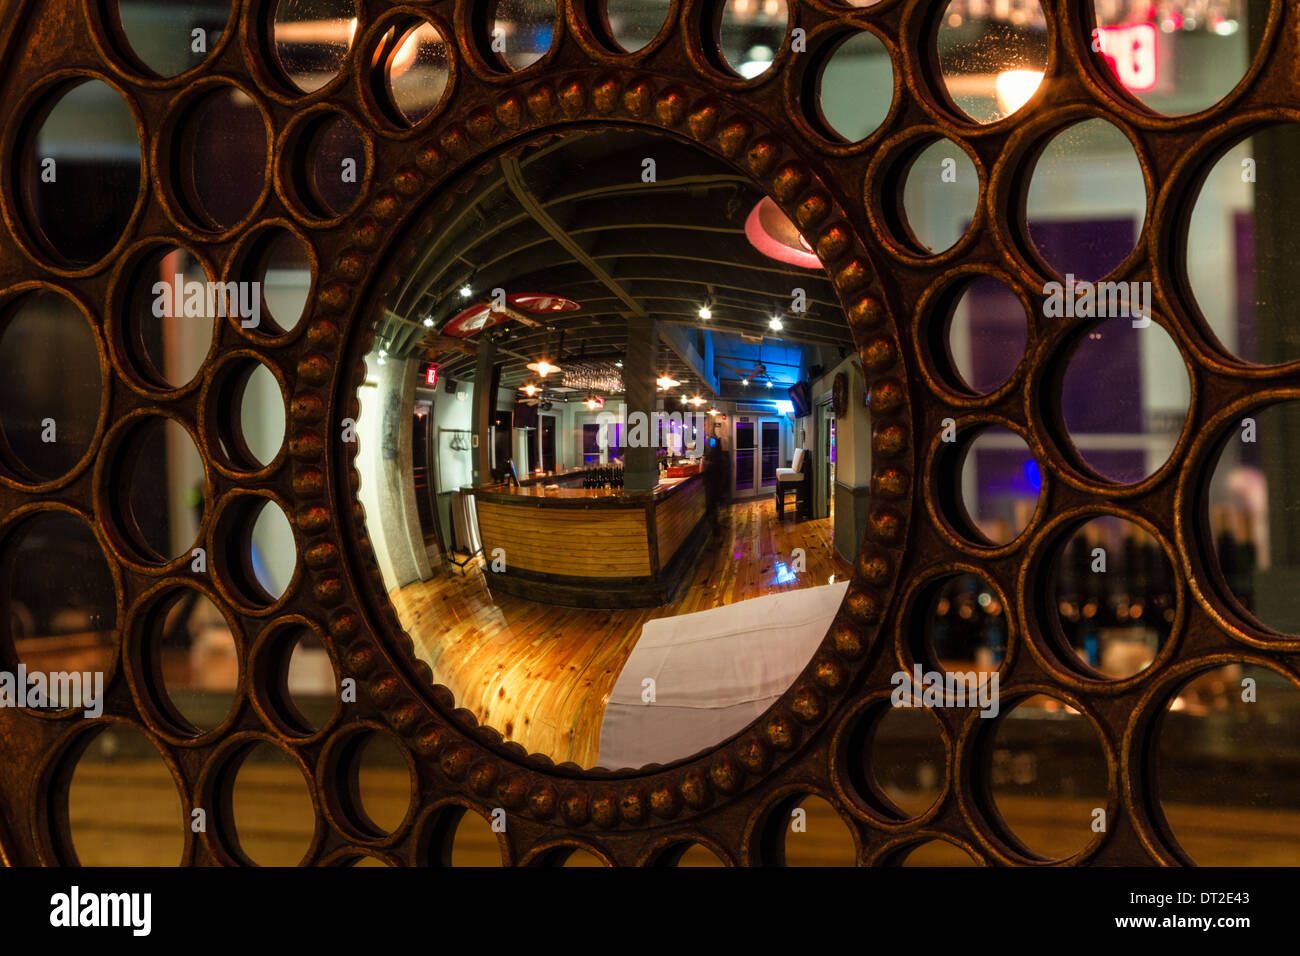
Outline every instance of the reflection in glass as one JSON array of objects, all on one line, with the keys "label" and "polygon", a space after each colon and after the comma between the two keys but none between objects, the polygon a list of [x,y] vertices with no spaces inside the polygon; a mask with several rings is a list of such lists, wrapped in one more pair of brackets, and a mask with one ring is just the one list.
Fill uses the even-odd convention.
[{"label": "reflection in glass", "polygon": [[28,482],[48,481],[65,475],[84,457],[92,442],[100,413],[102,381],[96,340],[85,315],[71,300],[50,291],[24,295],[0,312],[0,367],[6,371],[0,378],[0,459],[14,475]]},{"label": "reflection in glass", "polygon": [[1135,483],[1154,473],[1167,462],[1184,425],[1190,401],[1190,383],[1183,356],[1165,329],[1153,320],[1143,326],[1143,319],[1116,317],[1099,322],[1079,339],[1061,382],[1061,411],[1071,441],[1086,464],[1104,478],[1121,483]]},{"label": "reflection in glass", "polygon": [[275,13],[273,35],[276,55],[287,78],[302,93],[312,93],[329,83],[343,67],[355,36],[358,21],[355,0],[279,0]]},{"label": "reflection in glass", "polygon": [[1293,866],[1300,855],[1300,796],[1295,787],[1300,761],[1295,735],[1287,731],[1300,719],[1300,693],[1291,681],[1271,669],[1249,664],[1232,664],[1203,673],[1182,686],[1170,701],[1156,740],[1156,770],[1160,805],[1178,843],[1196,864],[1212,866]]},{"label": "reflection in glass", "polygon": [[853,35],[835,49],[823,69],[820,87],[820,105],[822,113],[832,129],[847,141],[854,142],[865,138],[875,131],[887,117],[893,98],[893,71],[892,62],[884,45],[873,33],[863,31]]},{"label": "reflection in glass", "polygon": [[920,649],[948,672],[977,674],[981,683],[1000,668],[1006,653],[1007,631],[1007,613],[995,589],[981,575],[966,573],[943,580],[923,594],[918,603],[916,620],[923,643]]},{"label": "reflection in glass", "polygon": [[[175,277],[180,274],[182,288],[192,282],[205,284],[211,280],[203,267],[191,253],[179,246],[152,252],[138,265],[130,286],[124,343],[138,373],[153,387],[181,387],[190,383],[199,372],[210,350],[214,331],[215,314],[191,315],[177,314],[174,308],[163,309],[163,315],[156,314],[155,304],[158,300],[157,283],[162,282],[173,291],[176,286]],[[207,299],[205,295],[201,312],[207,313]]]},{"label": "reflection in glass", "polygon": [[1212,560],[1216,560],[1224,584],[1246,618],[1284,635],[1300,634],[1300,619],[1294,594],[1300,534],[1294,526],[1294,516],[1300,512],[1300,491],[1296,490],[1294,457],[1300,435],[1300,404],[1285,402],[1252,411],[1233,424],[1225,440],[1206,492],[1205,507]]},{"label": "reflection in glass", "polygon": [[1149,666],[1168,640],[1175,617],[1175,577],[1167,555],[1156,540],[1139,525],[1116,516],[1095,518],[1070,534],[1054,563],[1052,602],[1062,636],[1078,658],[1092,670],[1115,680],[1130,677]]},{"label": "reflection in glass", "polygon": [[180,125],[173,187],[187,214],[201,228],[217,232],[234,226],[250,213],[264,186],[266,157],[269,150],[266,127],[259,109],[249,96],[234,87],[222,87],[204,95],[187,111]]},{"label": "reflection in glass", "polygon": [[723,10],[719,41],[719,48],[726,63],[739,75],[748,79],[757,77],[769,69],[786,36],[788,24],[787,0],[735,0],[726,4]]},{"label": "reflection in glass", "polygon": [[927,251],[937,253],[947,250],[960,239],[973,219],[979,198],[978,174],[968,155],[950,140],[940,139],[930,144],[917,155],[908,171],[904,185],[903,206],[908,226],[912,235]]},{"label": "reflection in glass", "polygon": [[229,17],[230,0],[200,0],[196,2],[181,0],[119,0],[116,4],[118,16],[130,51],[149,70],[161,77],[177,76],[203,62],[219,42]]},{"label": "reflection in glass", "polygon": [[938,36],[939,63],[948,94],[964,113],[979,123],[990,123],[1014,113],[1033,96],[1042,80],[1047,63],[1048,43],[1046,23],[1041,6],[1034,0],[1012,5],[969,4],[957,0],[949,4],[940,21]]},{"label": "reflection in glass", "polygon": [[1084,849],[1100,836],[1093,828],[1096,809],[1108,806],[1108,773],[1104,754],[1092,724],[1081,713],[1058,699],[1037,694],[1000,716],[989,748],[988,783],[998,814],[1009,831],[1032,853],[1046,859],[1064,859]]},{"label": "reflection in glass", "polygon": [[69,828],[78,864],[88,867],[115,866],[176,866],[182,862],[187,820],[173,776],[157,749],[141,731],[117,722],[99,732],[76,761],[67,794]]},{"label": "reflection in glass", "polygon": [[1102,278],[1120,265],[1135,248],[1145,218],[1146,194],[1142,171],[1132,144],[1120,129],[1104,119],[1090,119],[1071,125],[1052,138],[1033,166],[1026,208],[1030,239],[1044,260],[1061,278],[1092,281]]},{"label": "reflection in glass", "polygon": [[948,329],[948,354],[953,364],[951,371],[969,388],[981,394],[992,392],[1008,380],[1022,360],[1027,340],[1025,306],[1012,291],[996,279],[981,275],[963,289],[952,314]]},{"label": "reflection in glass", "polygon": [[[842,599],[857,542],[852,489],[869,484],[869,464],[841,459],[832,484],[829,397],[835,376],[853,377],[853,395],[835,434],[866,446],[871,434],[842,312],[821,265],[777,206],[756,217],[765,195],[752,181],[695,148],[645,131],[568,134],[497,159],[462,187],[376,314],[378,318],[357,420],[359,489],[371,542],[391,601],[418,654],[457,701],[508,739],[559,762],[617,767],[675,760],[724,739],[762,713],[807,663]],[[647,156],[655,160],[655,180],[641,178]]]},{"label": "reflection in glass", "polygon": [[982,430],[971,442],[966,451],[961,470],[962,498],[967,515],[980,535],[992,544],[999,545],[1010,543],[1027,527],[1036,507],[1042,482],[1040,467],[1022,436],[1002,426],[992,426]]},{"label": "reflection in glass", "polygon": [[605,7],[607,19],[613,39],[626,52],[636,52],[648,45],[663,28],[670,8],[670,0],[607,0]]},{"label": "reflection in glass", "polygon": [[1292,170],[1293,157],[1300,153],[1300,124],[1280,124],[1264,128],[1228,149],[1210,170],[1192,208],[1187,237],[1185,274],[1199,311],[1224,350],[1244,361],[1267,366],[1300,359],[1300,325],[1291,320],[1293,303],[1300,294],[1300,273],[1294,267],[1298,253],[1292,216],[1299,196]]},{"label": "reflection in glass", "polygon": [[202,458],[189,432],[174,419],[154,415],[133,428],[122,443],[111,478],[114,487],[125,494],[110,505],[115,525],[127,540],[138,558],[152,564],[163,564],[188,554],[195,544],[204,509],[205,476]]},{"label": "reflection in glass", "polygon": [[33,135],[29,135],[13,172],[27,225],[46,253],[76,265],[88,265],[103,258],[120,240],[135,208],[141,173],[141,148],[134,116],[119,92],[98,79],[60,87]]},{"label": "reflection in glass", "polygon": [[447,44],[435,27],[426,21],[402,30],[394,26],[385,35],[376,53],[387,60],[384,66],[388,92],[394,105],[407,124],[414,126],[431,113],[442,100],[450,75]]},{"label": "reflection in glass", "polygon": [[492,50],[512,69],[521,70],[541,60],[551,48],[558,13],[554,0],[496,0],[493,9],[493,19],[490,41]]},{"label": "reflection in glass", "polygon": [[1156,112],[1176,116],[1208,108],[1223,98],[1242,79],[1251,58],[1246,3],[1238,0],[1205,4],[1133,4],[1111,0],[1093,0],[1097,27],[1092,46],[1095,55],[1124,89]]},{"label": "reflection in glass", "polygon": [[32,671],[75,671],[106,672],[118,649],[116,588],[103,552],[90,526],[79,517],[62,511],[47,511],[26,519],[6,536],[0,555],[0,608],[5,609],[2,621],[16,657]]},{"label": "reflection in glass", "polygon": [[933,805],[944,785],[946,750],[937,723],[931,714],[921,709],[891,707],[882,716],[873,733],[868,765],[877,784],[891,803],[909,817],[921,815]]},{"label": "reflection in glass", "polygon": [[292,233],[280,228],[268,231],[268,237],[260,242],[258,262],[264,307],[261,316],[265,332],[281,331],[286,332],[296,327],[304,312],[313,277],[311,263],[306,245]]}]

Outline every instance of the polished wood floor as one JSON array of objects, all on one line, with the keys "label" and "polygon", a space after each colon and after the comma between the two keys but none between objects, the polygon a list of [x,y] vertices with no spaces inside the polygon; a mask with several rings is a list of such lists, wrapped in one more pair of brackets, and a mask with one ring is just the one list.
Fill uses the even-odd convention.
[{"label": "polished wood floor", "polygon": [[[780,591],[827,584],[833,575],[840,581],[851,570],[833,549],[830,519],[795,521],[792,508],[779,520],[771,496],[724,506],[718,534],[697,561],[695,571],[668,606],[633,610],[589,610],[545,605],[489,591],[482,569],[473,566],[465,576],[451,572],[390,592],[392,601],[421,658],[431,665],[437,682],[452,689],[458,705],[530,751],[585,767],[596,766],[600,727],[606,701],[647,620],[721,606]],[[794,570],[794,549],[804,549],[804,570]]]}]

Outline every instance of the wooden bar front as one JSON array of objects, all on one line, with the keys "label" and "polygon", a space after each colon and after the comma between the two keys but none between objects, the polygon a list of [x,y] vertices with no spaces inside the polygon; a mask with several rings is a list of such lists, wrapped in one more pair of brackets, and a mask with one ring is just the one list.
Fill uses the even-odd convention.
[{"label": "wooden bar front", "polygon": [[706,477],[703,472],[678,480],[666,479],[651,492],[563,487],[546,490],[540,483],[516,488],[495,485],[472,488],[489,586],[530,600],[579,607],[614,608],[655,606],[667,603],[691,567],[708,534]]}]

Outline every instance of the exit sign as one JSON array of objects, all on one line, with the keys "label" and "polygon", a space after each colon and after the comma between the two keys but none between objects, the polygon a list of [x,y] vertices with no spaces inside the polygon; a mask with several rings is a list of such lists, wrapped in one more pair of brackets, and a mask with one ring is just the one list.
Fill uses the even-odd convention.
[{"label": "exit sign", "polygon": [[438,377],[438,366],[434,365],[431,365],[426,368],[424,379],[427,386],[432,387],[436,386]]},{"label": "exit sign", "polygon": [[1096,46],[1122,84],[1132,92],[1145,92],[1154,89],[1157,83],[1157,33],[1155,25],[1149,22],[1129,25],[1098,28],[1095,35]]}]

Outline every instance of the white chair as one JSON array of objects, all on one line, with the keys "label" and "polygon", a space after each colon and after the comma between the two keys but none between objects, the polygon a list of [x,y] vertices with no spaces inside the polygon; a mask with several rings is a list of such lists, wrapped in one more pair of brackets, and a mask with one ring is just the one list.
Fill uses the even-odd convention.
[{"label": "white chair", "polygon": [[810,512],[810,457],[803,448],[798,448],[794,455],[790,468],[776,468],[777,481],[775,491],[778,516],[784,518],[785,496],[790,493],[796,494],[796,514],[800,517],[808,517]]}]

